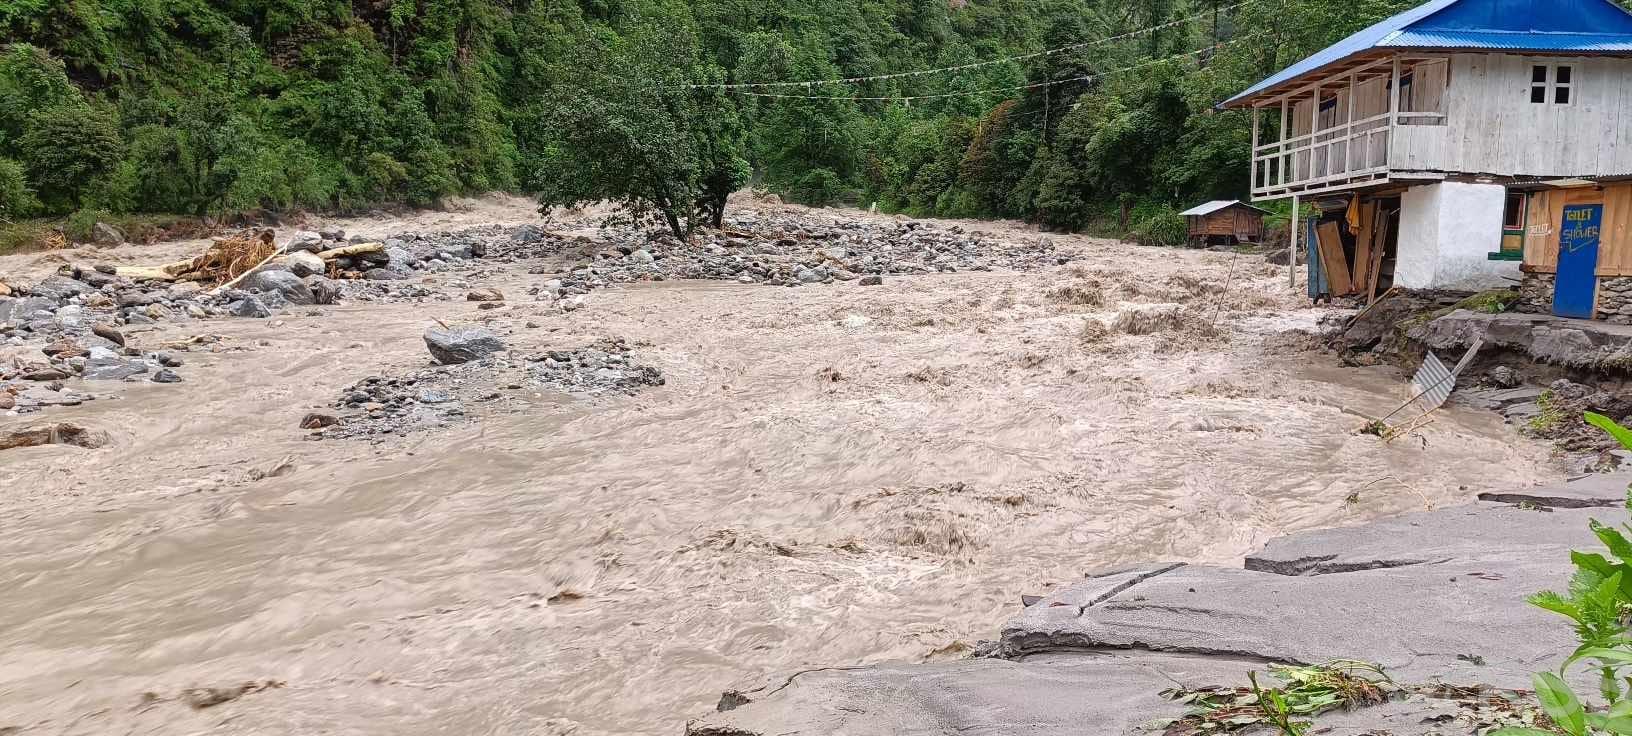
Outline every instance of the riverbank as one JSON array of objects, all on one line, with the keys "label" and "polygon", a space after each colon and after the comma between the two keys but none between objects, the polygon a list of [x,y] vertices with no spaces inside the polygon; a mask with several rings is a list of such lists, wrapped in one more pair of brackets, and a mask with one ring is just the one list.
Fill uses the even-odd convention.
[{"label": "riverbank", "polygon": [[[686,733],[701,736],[807,733],[885,734],[946,733],[1198,733],[1182,720],[1192,707],[1174,694],[1245,685],[1252,671],[1269,687],[1273,664],[1316,665],[1340,660],[1379,664],[1397,689],[1394,698],[1373,706],[1313,718],[1320,734],[1472,734],[1515,723],[1536,704],[1526,694],[1533,672],[1555,669],[1577,645],[1567,621],[1525,601],[1533,592],[1562,588],[1571,573],[1569,550],[1599,548],[1587,525],[1592,518],[1612,525],[1626,521],[1625,491],[1632,474],[1617,474],[1497,494],[1500,499],[1406,514],[1343,528],[1302,532],[1273,540],[1238,567],[1151,562],[1125,571],[1090,574],[1032,602],[1005,624],[988,657],[938,665],[885,665],[811,670],[779,676],[766,686],[727,693],[715,714],[691,723]],[[1578,692],[1592,692],[1594,677],[1576,671]]]}]

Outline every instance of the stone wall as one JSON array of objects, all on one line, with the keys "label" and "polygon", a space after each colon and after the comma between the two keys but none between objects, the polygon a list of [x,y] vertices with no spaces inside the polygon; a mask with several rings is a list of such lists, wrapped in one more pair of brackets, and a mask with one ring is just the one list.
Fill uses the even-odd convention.
[{"label": "stone wall", "polygon": [[1599,280],[1596,309],[1597,318],[1623,324],[1632,323],[1632,277],[1608,277]]},{"label": "stone wall", "polygon": [[1519,291],[1520,298],[1516,306],[1517,311],[1528,313],[1550,314],[1553,297],[1555,275],[1550,273],[1541,273],[1527,272],[1522,275]]}]

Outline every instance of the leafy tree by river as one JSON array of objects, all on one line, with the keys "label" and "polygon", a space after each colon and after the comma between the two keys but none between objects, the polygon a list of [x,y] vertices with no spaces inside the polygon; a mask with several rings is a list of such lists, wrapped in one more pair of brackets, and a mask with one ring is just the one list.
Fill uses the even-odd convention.
[{"label": "leafy tree by river", "polygon": [[[0,219],[102,211],[208,214],[301,208],[345,210],[380,203],[427,204],[444,195],[495,190],[531,191],[550,203],[615,198],[679,231],[717,219],[725,194],[749,180],[801,203],[853,202],[917,214],[1028,218],[1061,228],[1085,228],[1131,215],[1137,221],[1191,200],[1244,194],[1249,128],[1245,115],[1209,111],[1212,104],[1279,67],[1407,5],[1413,0],[1251,0],[1234,11],[1227,0],[248,0],[12,0],[0,4]],[[760,92],[839,97],[951,96],[914,100],[789,99],[683,85],[728,82],[797,81],[898,73],[995,59],[1114,36],[1192,16],[1193,21],[1069,53],[877,82],[753,90]],[[1208,46],[1231,42],[1213,52],[1156,65],[1148,62]]]}]

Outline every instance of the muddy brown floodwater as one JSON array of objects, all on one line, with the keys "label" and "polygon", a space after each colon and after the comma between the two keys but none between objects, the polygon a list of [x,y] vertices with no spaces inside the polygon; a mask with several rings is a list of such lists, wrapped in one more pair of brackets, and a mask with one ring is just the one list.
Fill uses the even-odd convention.
[{"label": "muddy brown floodwater", "polygon": [[[1274,535],[1472,499],[1476,492],[1558,479],[1544,447],[1519,438],[1495,416],[1447,407],[1417,436],[1388,443],[1355,430],[1407,396],[1403,379],[1388,369],[1344,369],[1283,332],[1318,319],[1262,259],[1042,234],[1005,224],[968,224],[1007,239],[1051,238],[1078,261],[1032,273],[959,273],[796,288],[684,281],[596,291],[572,314],[521,301],[487,315],[518,350],[540,350],[623,336],[668,382],[635,395],[588,398],[523,392],[529,408],[386,441],[306,440],[298,422],[359,377],[426,365],[420,334],[434,317],[453,323],[477,317],[475,303],[350,305],[266,320],[228,319],[158,326],[143,342],[213,332],[234,350],[188,354],[185,384],[119,384],[123,397],[0,420],[0,429],[66,420],[109,433],[107,447],[41,446],[0,453],[0,728],[30,733],[677,734],[727,689],[802,667],[961,657],[1017,610],[1020,596],[1081,578],[1083,572],[1147,559],[1233,562]],[[524,201],[488,201],[459,223],[532,220]],[[234,700],[202,709],[187,705],[187,690],[253,684]],[[504,265],[488,284],[516,294],[539,280],[521,264]],[[0,258],[0,271],[39,269],[38,256]],[[1166,323],[1158,315],[1166,303],[1187,305],[1186,317]]]}]

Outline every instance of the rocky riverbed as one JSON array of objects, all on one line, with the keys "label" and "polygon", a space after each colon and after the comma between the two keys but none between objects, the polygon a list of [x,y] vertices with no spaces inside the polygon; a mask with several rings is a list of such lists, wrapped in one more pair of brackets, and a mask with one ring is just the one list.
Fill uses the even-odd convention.
[{"label": "rocky riverbed", "polygon": [[[4,332],[0,458],[0,516],[8,520],[0,602],[0,728],[67,733],[223,731],[228,733],[485,731],[555,734],[674,734],[743,683],[801,669],[908,661],[954,668],[1017,611],[1017,601],[1090,571],[1156,560],[1230,569],[1277,536],[1451,505],[1562,477],[1545,444],[1521,438],[1495,414],[1450,406],[1406,442],[1358,432],[1410,394],[1402,377],[1386,367],[1343,368],[1315,349],[1321,315],[1284,287],[1284,274],[1255,256],[1148,248],[997,223],[925,221],[742,199],[728,228],[683,245],[652,231],[601,227],[596,211],[540,217],[526,201],[469,202],[459,210],[280,227],[278,244],[315,232],[321,254],[372,242],[407,254],[303,275],[285,261],[266,282],[171,295],[171,285],[119,282],[118,268],[173,262],[203,251],[206,241],[3,256],[0,271],[14,301],[40,299]],[[93,357],[135,371],[117,380],[88,379]],[[23,369],[62,371],[47,381],[24,378]]]}]

